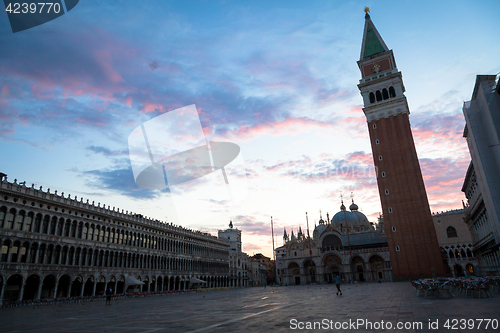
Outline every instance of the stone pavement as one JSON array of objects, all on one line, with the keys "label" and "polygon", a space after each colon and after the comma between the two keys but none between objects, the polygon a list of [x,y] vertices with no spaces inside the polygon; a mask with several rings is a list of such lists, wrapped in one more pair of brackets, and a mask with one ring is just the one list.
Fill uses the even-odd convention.
[{"label": "stone pavement", "polygon": [[[500,295],[486,299],[457,298],[449,299],[428,299],[416,297],[414,289],[409,282],[392,283],[370,283],[342,285],[343,296],[335,296],[335,285],[325,285],[234,289],[117,300],[113,301],[111,307],[102,302],[68,304],[57,306],[8,308],[0,309],[0,332],[140,332],[279,332],[314,331],[306,329],[300,330],[301,325],[318,323],[315,331],[348,332],[500,332],[500,327],[484,330],[485,322],[481,323],[481,329],[477,330],[478,322],[469,319],[495,319],[500,322]],[[460,329],[460,321],[453,330],[443,327],[447,319],[467,319],[476,329]],[[422,322],[422,329],[396,329],[397,321],[410,326],[414,322]],[[373,326],[353,326],[357,319],[370,321]],[[428,329],[429,320],[439,325],[438,329]],[[392,329],[386,329],[388,321],[393,325]]]}]

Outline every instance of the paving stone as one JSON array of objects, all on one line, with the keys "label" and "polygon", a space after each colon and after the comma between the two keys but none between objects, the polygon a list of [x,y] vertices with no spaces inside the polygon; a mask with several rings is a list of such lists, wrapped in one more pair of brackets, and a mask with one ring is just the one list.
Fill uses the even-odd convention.
[{"label": "paving stone", "polygon": [[[412,286],[407,281],[396,283],[368,283],[355,285],[342,285],[343,296],[336,296],[334,285],[323,285],[265,288],[246,288],[182,294],[115,300],[110,307],[101,302],[66,304],[62,306],[26,307],[0,309],[0,329],[1,333],[26,332],[62,332],[66,333],[79,332],[140,333],[153,332],[282,332],[299,331],[291,329],[291,320],[295,319],[299,322],[346,322],[361,319],[372,323],[391,322],[394,326],[398,321],[406,323],[422,322],[424,328],[417,332],[492,332],[496,330],[447,330],[442,326],[447,319],[475,319],[479,318],[500,320],[500,295],[486,299],[463,298],[441,299],[427,299],[416,296]],[[341,328],[332,330],[338,332],[395,332],[395,329],[377,329],[373,327],[363,327],[357,330]],[[429,318],[432,321],[439,320],[439,330],[428,329]],[[416,330],[403,328],[396,332],[416,332]],[[314,331],[305,329],[300,331]]]}]

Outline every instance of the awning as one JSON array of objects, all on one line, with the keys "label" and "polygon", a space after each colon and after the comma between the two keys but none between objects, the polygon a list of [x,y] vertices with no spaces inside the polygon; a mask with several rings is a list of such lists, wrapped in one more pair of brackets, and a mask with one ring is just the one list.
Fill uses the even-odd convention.
[{"label": "awning", "polygon": [[125,284],[128,285],[141,285],[145,284],[145,283],[137,279],[132,276],[128,275],[130,276],[127,276]]},{"label": "awning", "polygon": [[192,284],[199,283],[206,283],[206,281],[201,280],[195,277],[191,277],[190,281],[188,281]]}]

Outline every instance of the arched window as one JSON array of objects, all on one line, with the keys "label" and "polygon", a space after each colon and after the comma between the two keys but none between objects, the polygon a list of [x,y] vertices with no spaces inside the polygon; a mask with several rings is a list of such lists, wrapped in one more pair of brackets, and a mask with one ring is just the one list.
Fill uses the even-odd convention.
[{"label": "arched window", "polygon": [[375,101],[375,96],[373,92],[370,92],[369,97],[370,103],[374,103]]},{"label": "arched window", "polygon": [[16,213],[16,210],[12,208],[13,209],[10,209],[8,213],[5,221],[4,228],[8,229],[12,229],[14,224],[14,217]]},{"label": "arched window", "polygon": [[389,88],[389,96],[391,97],[395,97],[396,95],[395,90],[392,86],[390,87]]},{"label": "arched window", "polygon": [[377,90],[376,93],[376,99],[377,101],[381,101],[382,100],[382,96],[380,91]]},{"label": "arched window", "polygon": [[457,234],[457,232],[455,228],[451,226],[449,226],[446,230],[448,239],[449,238],[458,237]]},{"label": "arched window", "polygon": [[388,92],[387,89],[384,88],[382,91],[383,99],[385,100],[389,98]]}]

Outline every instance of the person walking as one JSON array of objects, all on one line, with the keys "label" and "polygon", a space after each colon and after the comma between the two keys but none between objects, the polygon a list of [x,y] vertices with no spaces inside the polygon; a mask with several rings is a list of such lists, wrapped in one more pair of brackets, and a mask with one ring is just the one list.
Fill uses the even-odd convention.
[{"label": "person walking", "polygon": [[111,305],[112,293],[112,288],[108,288],[106,291],[106,305]]},{"label": "person walking", "polygon": [[334,280],[337,290],[336,296],[337,295],[342,295],[342,293],[340,287],[341,281],[339,276],[338,275],[334,275]]}]

